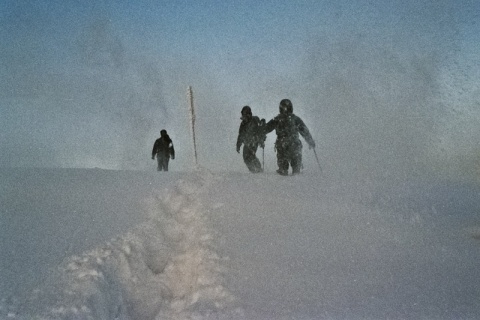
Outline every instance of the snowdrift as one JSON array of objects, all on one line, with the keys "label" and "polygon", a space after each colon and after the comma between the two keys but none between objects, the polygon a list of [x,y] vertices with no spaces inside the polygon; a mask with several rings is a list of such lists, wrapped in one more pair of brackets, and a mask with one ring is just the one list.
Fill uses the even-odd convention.
[{"label": "snowdrift", "polygon": [[[197,198],[210,179],[205,173],[202,177],[193,174],[188,181],[178,180],[169,191],[163,190],[144,202],[147,213],[143,215],[146,219],[125,233],[83,253],[66,258],[25,301],[20,301],[17,305],[3,306],[2,310],[8,318],[31,319],[172,319],[188,318],[192,308],[199,312],[208,312],[224,308],[233,302],[233,298],[222,284],[222,260],[214,251],[211,232],[205,222],[206,216]],[[107,204],[114,199],[106,199]],[[108,230],[109,224],[102,227]]]},{"label": "snowdrift", "polygon": [[[475,319],[480,314],[480,279],[477,266],[480,255],[480,227],[477,216],[480,205],[480,189],[477,185],[438,180],[378,181],[363,179],[349,179],[312,173],[291,177],[282,177],[272,173],[256,174],[198,172],[161,174],[99,170],[16,170],[1,170],[2,206],[2,261],[0,319],[347,319],[424,318],[447,319]],[[30,219],[38,226],[27,233],[12,233]],[[36,273],[39,279],[26,281],[30,272]],[[44,257],[40,253],[27,258],[37,250],[46,250]],[[23,248],[29,253],[14,259]]]}]

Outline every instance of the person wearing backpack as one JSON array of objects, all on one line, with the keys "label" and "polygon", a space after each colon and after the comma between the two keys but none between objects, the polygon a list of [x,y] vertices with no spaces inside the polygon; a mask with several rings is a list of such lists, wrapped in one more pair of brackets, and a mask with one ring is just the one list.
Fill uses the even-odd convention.
[{"label": "person wearing backpack", "polygon": [[293,114],[293,107],[292,102],[288,99],[284,99],[280,101],[279,110],[279,114],[265,125],[265,135],[276,129],[277,138],[275,144],[275,149],[277,153],[277,162],[278,168],[277,173],[284,176],[288,175],[289,166],[291,166],[293,175],[298,174],[302,168],[302,143],[299,138],[299,134],[303,137],[308,144],[310,149],[315,148],[315,143],[308,129],[301,118]]},{"label": "person wearing backpack", "polygon": [[251,108],[248,106],[244,106],[241,111],[241,119],[242,121],[240,125],[236,146],[237,153],[240,153],[240,149],[243,143],[243,159],[250,172],[254,173],[258,173],[263,171],[262,165],[256,155],[258,147],[264,148],[265,135],[261,125],[265,123],[264,119],[260,120],[258,116],[253,116]]},{"label": "person wearing backpack", "polygon": [[173,161],[175,158],[175,153],[173,143],[166,130],[162,129],[160,132],[161,137],[156,140],[153,147],[152,152],[152,159],[155,159],[156,155],[158,165],[157,167],[157,171],[168,171],[168,166],[170,157]]}]

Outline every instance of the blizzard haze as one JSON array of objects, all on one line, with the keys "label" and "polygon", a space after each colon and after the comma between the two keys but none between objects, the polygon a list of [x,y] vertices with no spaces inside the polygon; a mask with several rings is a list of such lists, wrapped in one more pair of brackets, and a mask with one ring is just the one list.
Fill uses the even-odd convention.
[{"label": "blizzard haze", "polygon": [[[480,89],[480,5],[477,0],[357,1],[223,1],[3,0],[0,9],[0,319],[427,319],[476,319],[480,317],[479,248]],[[300,176],[276,176],[275,133],[268,134],[265,150],[256,152],[264,164],[263,174],[251,175],[235,149],[242,106],[251,105],[254,114],[268,121],[278,113],[279,102],[286,97],[293,102],[294,112],[305,121],[315,141],[318,163],[312,150],[303,149],[304,170]],[[166,129],[174,142],[176,155],[167,174],[156,173],[150,150],[161,129]],[[194,91],[198,164],[194,164],[187,95],[189,85]]]},{"label": "blizzard haze", "polygon": [[[0,5],[0,53],[1,167],[59,167],[152,170],[155,165],[148,156],[161,128],[167,129],[177,148],[177,159],[170,168],[176,172],[192,168],[192,153],[186,96],[187,86],[193,87],[197,112],[197,137],[199,162],[208,169],[244,171],[243,160],[234,152],[241,107],[249,104],[256,115],[269,120],[277,114],[279,101],[284,98],[292,99],[295,113],[304,119],[315,139],[323,162],[332,170],[377,174],[408,173],[430,169],[476,174],[478,166],[478,119],[479,41],[478,15],[480,10],[477,1],[347,1],[259,2],[253,1],[203,1],[192,3],[181,1],[138,1],[134,3],[113,1],[36,1],[22,2],[7,0]],[[265,158],[267,169],[276,167],[272,135],[268,137]],[[306,156],[305,167],[315,166],[314,158]]]}]

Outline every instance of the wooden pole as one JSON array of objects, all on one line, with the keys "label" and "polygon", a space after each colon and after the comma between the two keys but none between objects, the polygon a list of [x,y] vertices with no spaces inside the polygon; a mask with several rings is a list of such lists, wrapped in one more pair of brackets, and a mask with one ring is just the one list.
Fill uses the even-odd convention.
[{"label": "wooden pole", "polygon": [[190,126],[192,138],[193,148],[194,164],[196,168],[198,165],[198,161],[196,144],[195,127],[195,113],[194,102],[193,91],[191,86],[189,86],[187,90],[187,95],[189,107],[190,121]]}]

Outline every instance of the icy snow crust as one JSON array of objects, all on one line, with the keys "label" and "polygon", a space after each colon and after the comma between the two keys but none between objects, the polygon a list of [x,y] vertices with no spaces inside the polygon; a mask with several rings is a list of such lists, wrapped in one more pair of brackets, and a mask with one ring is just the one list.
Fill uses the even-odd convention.
[{"label": "icy snow crust", "polygon": [[[480,314],[480,280],[478,266],[480,255],[480,224],[477,217],[480,207],[480,189],[477,185],[436,180],[379,182],[362,179],[343,179],[325,174],[313,173],[283,178],[274,174],[213,173],[203,170],[191,173],[170,173],[164,174],[99,170],[16,170],[1,171],[2,215],[1,219],[2,243],[1,260],[12,259],[23,247],[35,247],[34,241],[45,241],[50,249],[46,256],[19,257],[15,264],[2,262],[0,319],[326,319],[476,319]],[[9,229],[19,230],[21,223],[32,219],[39,225],[31,234],[17,236],[16,242],[5,242]],[[39,280],[21,281],[22,275],[37,272]],[[54,215],[50,221],[34,215]],[[55,230],[48,230],[49,223],[55,223]],[[37,270],[28,263],[39,264]]]}]

